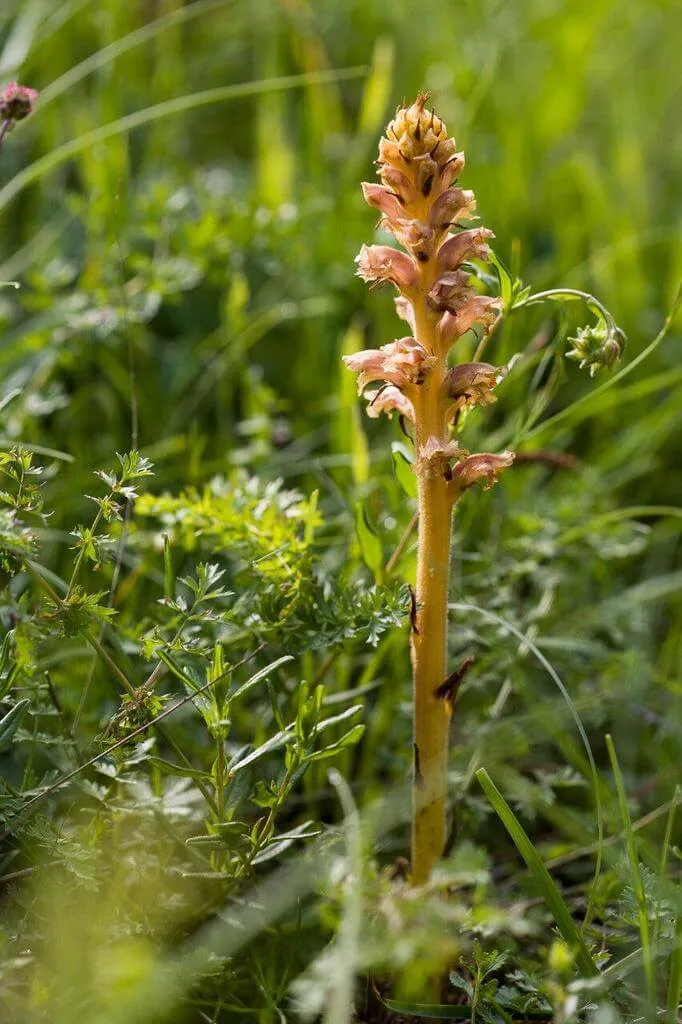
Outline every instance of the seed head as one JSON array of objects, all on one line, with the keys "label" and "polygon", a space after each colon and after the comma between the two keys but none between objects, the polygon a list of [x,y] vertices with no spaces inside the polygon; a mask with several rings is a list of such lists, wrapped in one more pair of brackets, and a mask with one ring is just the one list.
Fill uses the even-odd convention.
[{"label": "seed head", "polygon": [[625,336],[621,330],[615,324],[604,319],[600,319],[596,324],[584,327],[578,328],[575,337],[569,339],[572,343],[572,347],[567,353],[567,357],[579,362],[580,368],[589,368],[589,372],[592,377],[603,368],[611,368],[620,357],[624,346]]}]

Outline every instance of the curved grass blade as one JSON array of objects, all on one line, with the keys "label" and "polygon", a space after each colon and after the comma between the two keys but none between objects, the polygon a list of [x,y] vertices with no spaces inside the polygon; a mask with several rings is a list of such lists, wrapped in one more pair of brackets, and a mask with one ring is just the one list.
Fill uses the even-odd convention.
[{"label": "curved grass blade", "polygon": [[[494,613],[476,605],[461,603],[450,603],[448,607],[455,610],[475,611],[506,629],[526,645],[547,672],[559,690],[575,723],[589,762],[597,823],[597,835],[596,858],[591,894],[595,893],[601,870],[603,854],[604,827],[599,775],[590,742],[578,712],[564,683],[552,665],[535,644],[511,623]],[[586,910],[583,928],[590,921],[592,911],[592,894],[591,896]]]},{"label": "curved grass blade", "polygon": [[[470,1007],[439,1004],[423,1004],[381,999],[382,1003],[392,1012],[408,1016],[415,1016],[421,1019],[448,1020],[472,1020],[472,1011]],[[551,1011],[526,1010],[516,1013],[505,1010],[507,1017],[512,1020],[527,1021],[544,1021],[549,1023],[552,1019]]]},{"label": "curved grass blade", "polygon": [[637,903],[644,972],[646,985],[649,1016],[652,1021],[656,1019],[656,984],[654,962],[654,952],[649,919],[647,899],[639,862],[623,778],[619,763],[611,735],[607,734],[605,740],[615,782],[620,813],[625,832],[627,854],[631,871],[631,880]]},{"label": "curved grass blade", "polygon": [[41,91],[40,101],[41,109],[67,91],[90,74],[138,46],[142,45],[167,30],[189,21],[201,15],[232,4],[235,0],[200,0],[188,7],[182,7],[135,30],[92,54],[60,76]]},{"label": "curved grass blade", "polygon": [[359,814],[349,786],[338,770],[330,769],[328,776],[338,795],[344,814],[347,855],[349,866],[356,883],[346,889],[340,925],[336,941],[338,956],[335,961],[337,966],[325,1015],[325,1024],[345,1024],[353,1015],[355,968],[362,927],[363,900],[361,883],[363,864]]},{"label": "curved grass blade", "polygon": [[476,776],[491,804],[509,833],[525,863],[538,884],[540,892],[552,914],[562,936],[571,949],[575,951],[576,962],[583,975],[590,977],[599,977],[600,973],[580,931],[576,925],[566,904],[557,886],[522,826],[484,768],[476,771]]},{"label": "curved grass blade", "polygon": [[677,918],[674,940],[675,944],[670,957],[670,965],[666,1011],[666,1018],[667,1024],[677,1024],[679,1008],[682,1004],[682,913]]},{"label": "curved grass blade", "polygon": [[571,528],[559,536],[556,541],[557,546],[566,545],[588,534],[612,523],[627,520],[652,517],[661,518],[682,518],[682,508],[662,505],[644,505],[618,509],[594,517],[576,527]]},{"label": "curved grass blade", "polygon": [[365,65],[336,70],[285,76],[218,87],[170,99],[123,117],[78,136],[30,164],[10,180],[0,191],[0,210],[4,209],[18,194],[31,184],[89,148],[119,135],[167,117],[214,104],[280,90],[292,89],[307,85],[315,85],[361,77],[366,73]]},{"label": "curved grass blade", "polygon": [[580,413],[578,420],[586,418],[597,413],[599,406],[597,399],[632,372],[655,351],[667,335],[682,304],[682,282],[679,287],[671,308],[658,334],[642,352],[618,372],[593,391],[588,392],[571,404],[546,420],[524,435],[522,439],[524,443],[542,433],[549,427],[574,418],[576,412]]}]

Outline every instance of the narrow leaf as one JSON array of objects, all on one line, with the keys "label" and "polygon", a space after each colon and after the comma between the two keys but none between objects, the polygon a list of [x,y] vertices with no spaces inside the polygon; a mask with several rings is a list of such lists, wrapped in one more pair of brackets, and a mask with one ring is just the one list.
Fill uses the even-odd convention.
[{"label": "narrow leaf", "polygon": [[189,766],[173,763],[156,756],[153,756],[148,759],[151,764],[168,774],[198,779],[205,781],[212,782],[212,776],[204,771]]},{"label": "narrow leaf", "polygon": [[400,442],[392,442],[392,456],[394,472],[398,481],[408,497],[417,499],[418,489],[417,477],[413,470],[413,464],[409,456],[405,445]]},{"label": "narrow leaf", "polygon": [[293,656],[289,655],[284,655],[258,671],[232,693],[228,695],[228,703],[230,703],[235,699],[242,696],[256,685],[270,673],[279,667],[293,660]]},{"label": "narrow leaf", "polygon": [[374,574],[379,583],[383,572],[383,547],[380,539],[375,529],[370,523],[364,503],[358,502],[356,506],[356,534],[360,547],[362,557],[365,563]]},{"label": "narrow leaf", "polygon": [[647,900],[639,862],[623,778],[611,735],[607,734],[605,740],[616,787],[621,818],[625,832],[626,846],[631,872],[631,880],[637,901],[640,935],[649,1010],[653,1020],[656,1015],[656,985],[653,946],[650,928]]},{"label": "narrow leaf", "polygon": [[16,703],[12,708],[0,721],[0,752],[6,749],[10,744],[16,731],[22,722],[30,704],[29,699],[23,699]]},{"label": "narrow leaf", "polygon": [[475,774],[487,797],[505,827],[534,878],[563,938],[576,954],[576,961],[582,973],[590,977],[599,977],[599,971],[585,942],[577,927],[559,890],[522,826],[484,768],[480,768]]}]

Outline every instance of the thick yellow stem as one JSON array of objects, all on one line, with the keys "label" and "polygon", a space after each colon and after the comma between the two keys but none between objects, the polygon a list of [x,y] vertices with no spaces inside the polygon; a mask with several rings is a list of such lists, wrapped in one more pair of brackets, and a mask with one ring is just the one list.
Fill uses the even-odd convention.
[{"label": "thick yellow stem", "polygon": [[[447,443],[448,435],[440,400],[443,379],[446,371],[445,358],[439,356],[415,403],[419,525],[418,562],[416,588],[416,614],[412,632],[413,697],[414,709],[414,763],[412,841],[412,882],[417,885],[426,881],[432,868],[443,853],[446,837],[446,809],[448,742],[451,707],[449,702],[435,693],[447,676],[447,609],[452,509],[452,497],[442,465],[429,459],[420,459],[420,452],[431,438]],[[417,305],[417,335],[422,345],[432,352],[436,349],[430,336],[428,320]]]},{"label": "thick yellow stem", "polygon": [[432,868],[443,853],[446,837],[447,766],[450,702],[434,694],[447,676],[447,606],[451,525],[451,512],[446,480],[441,476],[423,474],[419,481],[419,547],[416,598],[417,607],[416,628],[412,634],[414,721],[414,760],[412,855],[412,882],[419,885],[427,880]]}]

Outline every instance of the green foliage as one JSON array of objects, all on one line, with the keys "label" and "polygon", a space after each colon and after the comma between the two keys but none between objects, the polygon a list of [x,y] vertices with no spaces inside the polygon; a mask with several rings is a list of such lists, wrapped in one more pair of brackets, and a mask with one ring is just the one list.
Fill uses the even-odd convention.
[{"label": "green foliage", "polygon": [[[0,12],[0,75],[42,90],[34,112],[1,143],[0,280],[20,285],[0,289],[0,862],[4,891],[0,924],[0,1014],[7,1024],[297,1020],[351,1005],[367,1024],[386,1018],[382,1001],[405,1017],[631,1024],[655,1013],[674,1024],[682,988],[679,815],[673,794],[680,763],[680,665],[682,661],[679,309],[674,304],[682,263],[676,219],[681,155],[674,73],[680,44],[675,5],[664,0],[448,4],[245,3],[224,1],[7,3]],[[467,416],[462,443],[474,450],[517,449],[517,464],[490,494],[467,496],[458,508],[453,563],[451,666],[476,655],[457,697],[450,783],[460,809],[450,852],[427,891],[415,893],[402,877],[408,830],[411,733],[407,628],[415,557],[412,452],[398,425],[364,420],[340,355],[387,342],[397,330],[390,295],[365,294],[352,262],[371,225],[357,183],[371,177],[377,136],[393,104],[426,86],[469,158],[462,185],[475,187],[483,221],[496,230],[496,282],[508,315],[484,357],[511,367],[483,437],[480,418]],[[628,335],[628,359],[592,386],[565,353],[592,369],[610,364],[618,322]],[[496,781],[511,836],[474,780],[481,767]],[[597,766],[596,781],[574,715],[578,716]],[[606,733],[619,753],[613,785]],[[462,338],[462,358],[474,358],[476,340]],[[535,873],[524,870],[515,840],[523,845]]]}]

